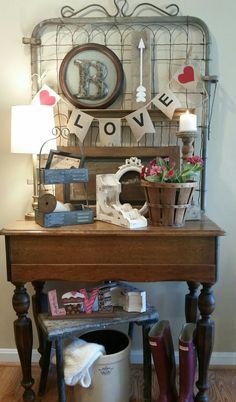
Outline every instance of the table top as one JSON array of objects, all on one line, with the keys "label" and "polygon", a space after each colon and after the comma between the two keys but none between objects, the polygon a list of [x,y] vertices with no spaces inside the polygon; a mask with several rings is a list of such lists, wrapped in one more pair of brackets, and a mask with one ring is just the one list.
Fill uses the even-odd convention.
[{"label": "table top", "polygon": [[226,233],[218,226],[204,215],[201,220],[187,221],[183,227],[149,226],[145,228],[135,229],[131,229],[100,221],[96,221],[91,224],[65,226],[50,228],[44,228],[32,221],[20,220],[5,226],[0,232],[1,235],[8,236],[21,236],[25,235],[36,236],[77,236],[79,235],[90,236],[108,235],[125,236],[158,236],[222,236]]},{"label": "table top", "polygon": [[92,224],[59,227],[55,228],[44,228],[32,221],[18,221],[5,227],[0,233],[6,237],[6,246],[8,280],[12,282],[26,282],[50,280],[65,280],[91,282],[97,282],[103,280],[121,280],[141,282],[150,282],[172,280],[178,280],[213,283],[217,280],[217,237],[224,235],[223,230],[206,217],[199,221],[187,221],[183,228],[149,226],[145,228],[133,230],[104,222],[96,221]]}]

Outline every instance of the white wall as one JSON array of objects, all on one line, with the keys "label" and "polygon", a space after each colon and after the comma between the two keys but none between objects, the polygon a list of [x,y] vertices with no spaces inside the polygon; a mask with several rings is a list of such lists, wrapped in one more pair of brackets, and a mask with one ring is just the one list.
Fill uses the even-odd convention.
[{"label": "white wall", "polygon": [[[235,233],[236,227],[236,191],[235,178],[236,164],[235,160],[236,138],[235,122],[236,112],[235,96],[236,88],[235,68],[236,60],[234,45],[236,3],[232,0],[228,0],[227,5],[223,2],[212,0],[179,0],[178,4],[182,15],[190,15],[198,17],[205,21],[209,28],[212,40],[212,56],[211,73],[219,75],[219,82],[212,123],[211,138],[209,143],[207,212],[208,216],[226,231],[226,236],[220,240],[220,271],[219,282],[215,287],[215,292],[217,304],[214,316],[216,327],[215,352],[236,352],[236,321],[235,314],[236,294],[235,290],[236,276],[234,264],[236,260]],[[29,48],[22,44],[22,37],[30,37],[32,30],[41,20],[60,16],[60,8],[65,5],[64,0],[25,0],[21,2],[14,0],[7,2],[1,0],[0,35],[1,60],[0,67],[0,122],[0,228],[9,222],[23,217],[30,198],[32,189],[25,181],[31,177],[31,162],[30,157],[23,155],[14,155],[10,153],[10,105],[29,103],[31,94],[30,83],[30,59]],[[156,304],[163,318],[170,319],[173,327],[175,342],[184,318],[184,297],[186,286],[180,283],[170,284],[154,284],[144,285],[148,292],[150,302]],[[1,319],[0,348],[11,348],[15,347],[13,336],[12,325],[15,315],[11,306],[11,301],[13,286],[6,282],[6,273],[3,237],[0,243],[0,313]],[[77,9],[78,5],[82,7],[90,3],[86,0],[71,0],[70,5]],[[111,11],[115,10],[113,3],[109,0],[104,0],[100,2]],[[170,3],[164,0],[157,4],[162,7]],[[141,1],[130,1],[133,7]],[[140,346],[139,340],[135,344],[136,349]]]}]

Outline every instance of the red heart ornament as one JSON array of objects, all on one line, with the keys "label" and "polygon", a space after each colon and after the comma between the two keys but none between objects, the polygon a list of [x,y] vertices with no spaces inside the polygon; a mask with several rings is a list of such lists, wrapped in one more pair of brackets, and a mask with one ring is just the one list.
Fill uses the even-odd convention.
[{"label": "red heart ornament", "polygon": [[39,95],[40,99],[40,104],[42,105],[46,105],[51,106],[55,104],[56,102],[56,98],[54,96],[50,96],[48,90],[42,90]]},{"label": "red heart ornament", "polygon": [[194,68],[191,66],[187,66],[185,67],[184,68],[183,73],[178,75],[178,79],[181,84],[186,84],[186,83],[194,81]]}]

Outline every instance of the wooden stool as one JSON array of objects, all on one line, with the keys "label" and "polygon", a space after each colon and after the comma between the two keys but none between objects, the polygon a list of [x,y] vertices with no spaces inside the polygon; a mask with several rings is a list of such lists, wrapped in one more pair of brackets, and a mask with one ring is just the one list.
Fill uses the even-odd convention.
[{"label": "wooden stool", "polygon": [[96,317],[96,313],[86,316],[75,318],[57,319],[53,319],[46,314],[39,314],[38,319],[39,325],[42,329],[46,339],[46,346],[42,357],[41,374],[38,394],[41,396],[45,394],[46,386],[50,363],[50,358],[52,343],[55,342],[58,392],[59,402],[66,402],[66,397],[64,375],[63,348],[63,340],[73,335],[81,333],[90,330],[99,329],[118,324],[129,323],[128,334],[132,340],[134,324],[142,326],[143,348],[143,354],[144,402],[151,402],[151,379],[152,373],[151,360],[151,356],[148,339],[148,333],[152,324],[156,323],[159,319],[159,314],[153,306],[148,306],[146,313],[129,313],[120,309],[116,310],[112,313],[105,313]]}]

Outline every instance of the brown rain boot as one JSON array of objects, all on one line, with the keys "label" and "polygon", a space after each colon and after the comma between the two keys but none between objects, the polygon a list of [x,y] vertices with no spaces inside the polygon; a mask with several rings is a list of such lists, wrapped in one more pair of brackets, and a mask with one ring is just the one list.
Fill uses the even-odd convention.
[{"label": "brown rain boot", "polygon": [[177,402],[177,393],[175,380],[176,370],[172,337],[171,335],[169,321],[164,320],[155,324],[151,329],[149,333],[149,343],[151,347],[151,351],[153,359],[160,391],[159,396],[157,402]]},{"label": "brown rain boot", "polygon": [[189,323],[184,325],[179,338],[179,378],[180,390],[179,395],[178,402],[194,402],[194,392],[193,392],[195,376],[197,361],[196,350],[194,341],[196,325],[192,323]]}]

